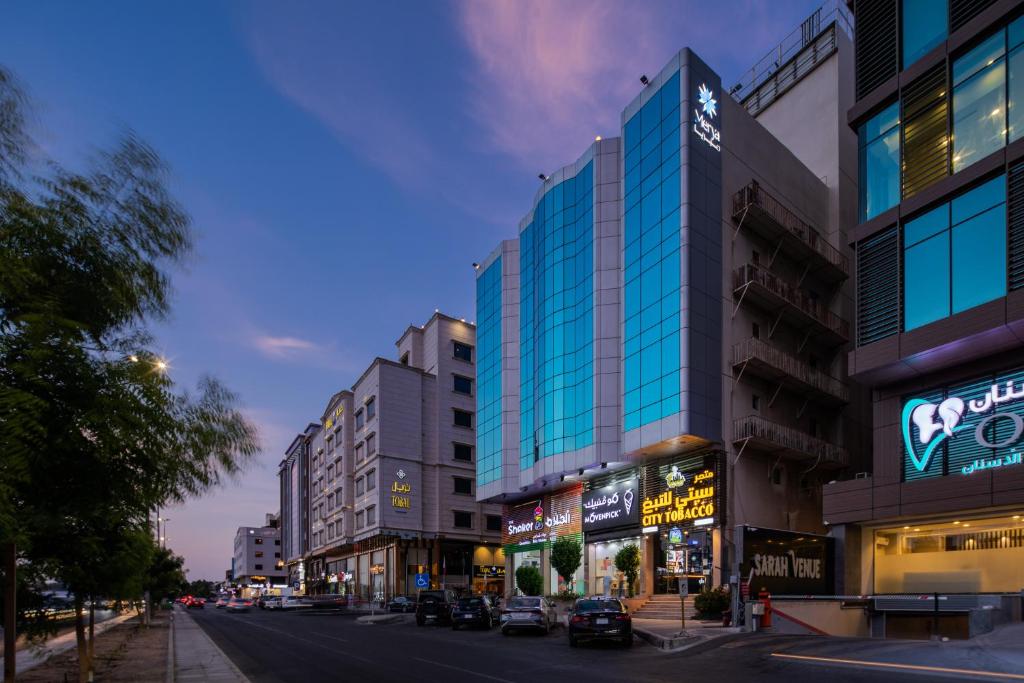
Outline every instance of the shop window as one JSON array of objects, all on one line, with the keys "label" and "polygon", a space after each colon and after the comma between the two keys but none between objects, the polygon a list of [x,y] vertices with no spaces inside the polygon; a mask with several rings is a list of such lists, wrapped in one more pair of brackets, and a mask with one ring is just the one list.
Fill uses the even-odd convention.
[{"label": "shop window", "polygon": [[473,413],[468,411],[457,409],[453,409],[453,417],[454,425],[471,429],[473,426]]},{"label": "shop window", "polygon": [[906,69],[946,39],[948,32],[948,9],[946,0],[902,0],[901,24],[902,28],[902,68]]},{"label": "shop window", "polygon": [[860,170],[860,221],[865,221],[898,204],[900,197],[900,145],[899,104],[897,101],[862,125],[858,131]]},{"label": "shop window", "polygon": [[456,528],[472,529],[472,513],[463,511],[453,511],[453,526]]},{"label": "shop window", "polygon": [[454,485],[454,493],[470,495],[472,494],[472,479],[461,477],[453,477]]},{"label": "shop window", "polygon": [[486,515],[486,527],[487,531],[501,532],[502,527],[502,517],[499,515]]},{"label": "shop window", "polygon": [[473,458],[473,446],[461,443],[453,443],[453,458],[456,460],[468,462],[472,462]]}]

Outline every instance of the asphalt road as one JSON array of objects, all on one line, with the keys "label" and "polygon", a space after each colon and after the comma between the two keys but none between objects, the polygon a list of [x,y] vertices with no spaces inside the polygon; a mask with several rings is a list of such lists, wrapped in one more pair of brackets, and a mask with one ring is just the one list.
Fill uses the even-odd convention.
[{"label": "asphalt road", "polygon": [[732,681],[842,683],[939,680],[931,674],[878,671],[783,660],[770,655],[800,642],[800,636],[750,636],[698,654],[664,653],[638,640],[631,649],[602,643],[570,649],[564,630],[560,628],[546,636],[522,634],[503,637],[497,629],[453,632],[449,627],[417,627],[412,622],[378,625],[357,624],[353,616],[254,611],[234,615],[210,608],[189,613],[212,639],[254,683],[317,683],[330,681],[389,682],[454,682],[542,683],[549,682],[624,683],[689,680],[725,683]]}]

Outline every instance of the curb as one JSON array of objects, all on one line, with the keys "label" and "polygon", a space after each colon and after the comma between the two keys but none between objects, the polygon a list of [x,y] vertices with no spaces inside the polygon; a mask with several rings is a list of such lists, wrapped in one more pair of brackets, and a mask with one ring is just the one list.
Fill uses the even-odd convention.
[{"label": "curb", "polygon": [[699,635],[675,637],[665,637],[645,629],[634,627],[633,632],[636,636],[663,651],[675,653],[685,652],[691,655],[709,651],[748,634],[742,633],[729,633],[715,636]]},{"label": "curb", "polygon": [[169,615],[169,624],[167,669],[165,679],[165,683],[174,683],[175,673],[175,652],[174,648],[175,616],[173,609]]},{"label": "curb", "polygon": [[402,614],[384,614],[382,615],[365,615],[356,617],[355,621],[360,624],[367,625],[388,624],[400,622],[406,620],[406,615]]},{"label": "curb", "polygon": [[[237,678],[240,683],[251,683],[251,681],[223,651],[216,643],[195,621],[185,610],[181,612],[185,619],[192,621],[195,626],[202,635],[208,642],[209,646],[215,651],[220,654],[228,668]],[[171,625],[173,631],[176,624],[176,620],[172,620]]]}]

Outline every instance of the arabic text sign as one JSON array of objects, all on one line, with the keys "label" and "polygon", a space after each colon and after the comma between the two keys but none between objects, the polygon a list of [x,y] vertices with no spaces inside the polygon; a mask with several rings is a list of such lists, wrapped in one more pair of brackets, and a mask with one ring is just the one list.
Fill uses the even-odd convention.
[{"label": "arabic text sign", "polygon": [[585,492],[582,498],[582,529],[586,532],[636,525],[639,518],[639,498],[638,479],[632,478],[626,481]]},{"label": "arabic text sign", "polygon": [[[641,522],[643,527],[647,527],[685,523],[715,516],[716,479],[714,470],[707,468],[690,475],[679,472],[673,467],[664,491],[644,497],[641,504]],[[680,483],[680,477],[685,479]]]},{"label": "arabic text sign", "polygon": [[553,540],[559,536],[582,532],[580,506],[582,486],[576,485],[566,490],[507,509],[503,518],[502,545],[529,545]]},{"label": "arabic text sign", "polygon": [[1024,425],[1024,373],[1018,372],[1009,376],[996,376],[910,398],[904,403],[900,424],[904,447],[904,477],[907,481],[951,474],[969,475],[980,471],[1019,465],[1024,461],[1021,450]]},{"label": "arabic text sign", "polygon": [[766,587],[771,594],[796,595],[827,595],[833,593],[833,539],[825,536],[761,528],[743,527],[742,547],[743,551],[740,573],[744,580],[752,576],[751,592],[755,593]]}]

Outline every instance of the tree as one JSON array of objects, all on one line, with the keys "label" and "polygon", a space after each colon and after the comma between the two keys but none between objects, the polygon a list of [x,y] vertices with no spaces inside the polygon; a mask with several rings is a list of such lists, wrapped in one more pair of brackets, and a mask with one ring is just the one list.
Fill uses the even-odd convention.
[{"label": "tree", "polygon": [[171,599],[189,590],[183,567],[185,558],[175,555],[167,548],[157,548],[145,577],[145,587],[150,593],[153,600],[159,602]]},{"label": "tree", "polygon": [[543,590],[543,579],[539,569],[533,566],[520,566],[515,573],[516,585],[525,595],[532,596],[540,596]]},{"label": "tree", "polygon": [[616,568],[625,575],[628,585],[628,596],[632,598],[635,594],[639,571],[640,559],[640,548],[635,544],[627,544],[617,552],[614,561]]},{"label": "tree", "polygon": [[[169,268],[183,261],[193,248],[188,216],[166,191],[166,169],[153,149],[129,133],[112,151],[101,154],[87,174],[72,173],[51,162],[46,176],[31,176],[28,150],[33,148],[23,130],[25,99],[7,72],[0,68],[0,538],[9,596],[18,566],[38,566],[65,582],[76,597],[81,681],[92,671],[83,635],[83,600],[107,590],[127,590],[140,584],[153,547],[145,548],[151,509],[202,493],[236,471],[258,450],[255,428],[238,412],[236,397],[213,379],[202,379],[195,394],[177,391],[164,363],[152,350],[148,324],[165,317],[170,309]],[[114,573],[104,572],[114,554],[126,561]],[[13,618],[8,609],[6,635],[13,635]],[[13,664],[13,646],[5,657],[5,667]]]},{"label": "tree", "polygon": [[213,581],[205,580],[196,580],[191,582],[190,582],[186,590],[187,593],[196,596],[208,596],[214,594],[216,590],[216,586]]},{"label": "tree", "polygon": [[567,591],[573,592],[572,579],[582,562],[582,545],[576,537],[568,536],[558,537],[552,545],[550,560],[552,566],[567,585]]}]

